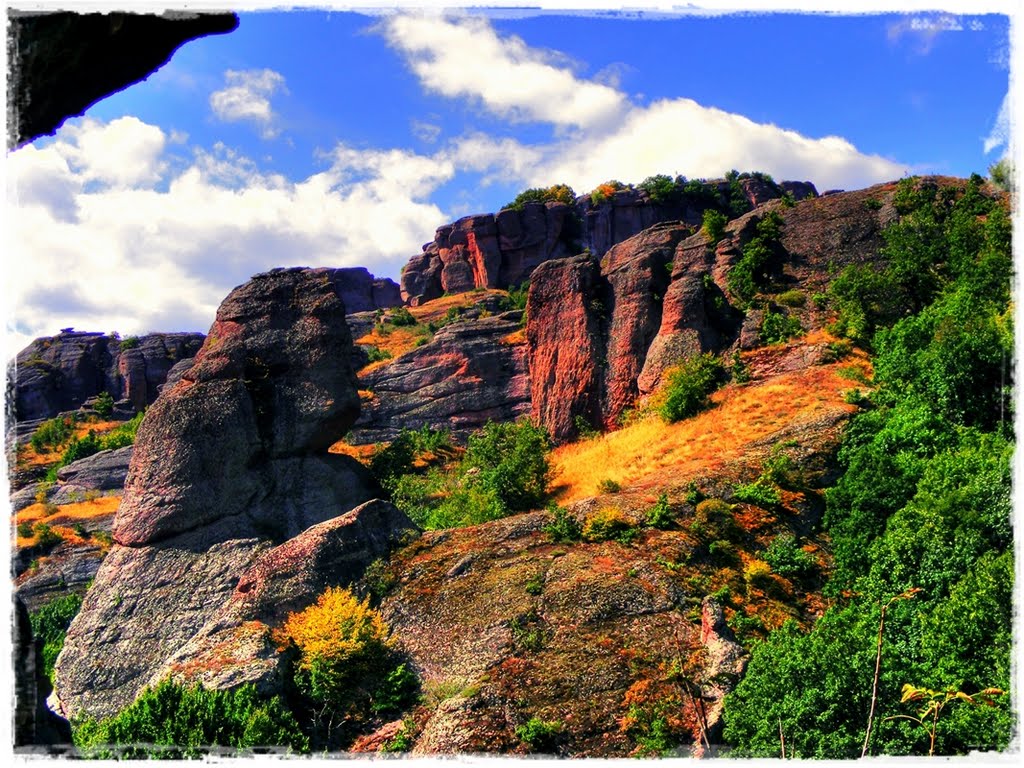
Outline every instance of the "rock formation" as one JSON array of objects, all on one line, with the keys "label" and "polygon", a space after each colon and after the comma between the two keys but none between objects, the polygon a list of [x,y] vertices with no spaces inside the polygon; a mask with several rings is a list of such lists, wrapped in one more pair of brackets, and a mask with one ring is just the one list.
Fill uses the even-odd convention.
[{"label": "rock formation", "polygon": [[[57,667],[56,692],[65,714],[107,715],[127,705],[173,658],[186,665],[180,653],[232,597],[244,574],[285,542],[368,501],[374,494],[372,482],[357,461],[325,452],[355,421],[360,406],[350,362],[351,342],[342,300],[350,275],[338,270],[288,269],[259,275],[227,296],[191,369],[150,408],[139,430],[121,504],[113,524],[115,542],[68,633]],[[338,583],[379,555],[409,524],[399,512],[366,506],[342,529],[335,559],[346,567],[321,574],[309,584]],[[332,538],[326,534],[309,547],[328,546]],[[366,526],[383,528],[377,535],[365,534]],[[304,561],[312,559],[309,549],[302,549]],[[267,649],[245,646],[257,655]],[[312,603],[315,592],[303,596]]]},{"label": "rock formation", "polygon": [[69,12],[33,13],[10,11],[8,34],[12,79],[8,97],[8,114],[12,115],[8,137],[8,147],[13,148],[40,136],[54,133],[67,118],[82,114],[92,103],[146,77],[167,62],[175,50],[185,42],[206,35],[227,33],[238,27],[238,17],[231,13],[203,14],[168,12],[161,16],[123,13],[87,14]]},{"label": "rock formation", "polygon": [[529,413],[530,394],[524,343],[515,338],[520,328],[521,312],[515,311],[490,317],[453,323],[440,329],[431,341],[394,361],[360,377],[360,387],[372,393],[348,439],[354,445],[392,440],[402,428],[417,429],[423,426],[451,429],[459,436],[483,427],[488,421],[510,421]]},{"label": "rock formation", "polygon": [[[524,283],[541,262],[589,251],[600,258],[613,246],[660,222],[679,221],[699,227],[704,210],[711,206],[707,199],[684,195],[672,201],[655,201],[643,190],[626,188],[613,192],[607,199],[595,202],[590,196],[580,196],[572,206],[559,202],[527,203],[519,210],[507,207],[498,213],[468,216],[438,229],[433,240],[402,269],[401,297],[414,306],[448,293],[457,293],[479,288],[511,288]],[[780,186],[752,176],[739,181],[742,193],[751,205],[756,206],[787,193],[798,200],[816,194],[810,182],[783,182]],[[723,201],[729,199],[729,182],[712,182],[712,187]]]},{"label": "rock formation", "polygon": [[37,339],[19,353],[8,374],[13,395],[14,415],[19,422],[31,422],[54,417],[61,412],[78,408],[103,391],[108,392],[115,401],[125,399],[138,412],[154,401],[172,366],[180,360],[193,357],[203,343],[203,335],[194,333],[168,333],[125,338],[90,332],[79,332],[67,329],[56,336]]}]

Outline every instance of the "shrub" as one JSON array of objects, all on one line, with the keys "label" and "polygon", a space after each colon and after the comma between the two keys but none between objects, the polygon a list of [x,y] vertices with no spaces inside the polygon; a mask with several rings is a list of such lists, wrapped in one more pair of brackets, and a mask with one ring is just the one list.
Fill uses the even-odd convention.
[{"label": "shrub", "polygon": [[709,395],[719,386],[723,372],[722,364],[709,352],[691,358],[668,374],[665,400],[660,409],[660,414],[665,422],[672,423],[694,415],[709,405]]},{"label": "shrub", "polygon": [[798,319],[781,312],[774,312],[768,307],[763,314],[759,330],[760,341],[764,344],[774,344],[783,343],[793,337],[803,333],[803,329]]},{"label": "shrub", "polygon": [[42,549],[49,549],[61,543],[63,540],[60,534],[52,529],[47,523],[40,522],[33,525],[33,533],[36,538],[36,546]]},{"label": "shrub", "polygon": [[732,542],[725,540],[714,540],[708,546],[708,552],[714,562],[722,566],[730,566],[739,564],[739,556],[735,546]]},{"label": "shrub", "polygon": [[413,326],[419,324],[416,319],[406,307],[398,307],[391,310],[386,317],[386,322],[398,327],[407,326]]},{"label": "shrub", "polygon": [[629,545],[638,533],[632,522],[618,509],[614,507],[603,507],[586,518],[582,531],[582,536],[584,540],[592,542],[615,540],[625,545]]},{"label": "shrub", "polygon": [[60,416],[43,422],[37,429],[30,439],[30,443],[37,453],[43,453],[48,448],[55,448],[65,443],[71,438],[76,421],[76,416]]},{"label": "shrub", "polygon": [[43,673],[52,681],[55,661],[62,649],[67,629],[81,607],[82,597],[75,593],[67,593],[49,601],[37,610],[30,614],[30,622],[34,638],[42,643]]},{"label": "shrub", "polygon": [[112,450],[128,446],[134,444],[137,434],[138,429],[144,417],[144,413],[138,413],[130,420],[112,430],[99,438],[99,446],[100,450]]},{"label": "shrub", "polygon": [[554,748],[557,737],[563,730],[563,723],[556,721],[545,721],[533,716],[526,724],[517,726],[515,730],[516,736],[534,752],[548,752]]},{"label": "shrub", "polygon": [[738,535],[739,530],[734,517],[734,506],[718,499],[707,499],[697,504],[693,519],[690,525],[690,532],[697,538],[703,541],[718,539],[731,539]]},{"label": "shrub", "polygon": [[109,392],[104,390],[98,395],[93,408],[99,415],[105,418],[110,416],[113,411],[114,403],[113,398]]},{"label": "shrub", "polygon": [[17,533],[19,537],[25,538],[29,538],[33,536],[33,524],[27,520],[17,525]]},{"label": "shrub", "polygon": [[621,485],[617,481],[610,479],[603,479],[598,484],[598,492],[605,494],[613,494],[621,492]]},{"label": "shrub", "polygon": [[744,246],[742,256],[727,274],[727,283],[731,291],[743,301],[749,302],[761,290],[768,285],[770,276],[781,256],[780,236],[783,219],[776,211],[770,211],[756,225],[756,235]]},{"label": "shrub", "polygon": [[762,588],[771,583],[772,568],[768,563],[762,560],[753,559],[744,568],[744,580],[748,585]]},{"label": "shrub", "polygon": [[791,289],[776,296],[776,301],[785,306],[795,308],[804,306],[806,303],[806,293],[797,289]]},{"label": "shrub", "polygon": [[532,596],[538,596],[543,592],[544,582],[544,577],[542,573],[538,573],[528,579],[525,584],[525,591]]},{"label": "shrub", "polygon": [[864,207],[868,210],[872,211],[876,211],[880,209],[883,205],[882,201],[876,198],[870,198],[864,201]]},{"label": "shrub", "polygon": [[653,203],[660,204],[669,204],[678,202],[682,195],[682,190],[673,178],[663,174],[659,174],[648,177],[638,184],[638,188],[646,192]]},{"label": "shrub", "polygon": [[291,713],[277,696],[267,699],[261,696],[251,684],[230,690],[206,690],[200,686],[186,687],[167,680],[143,691],[136,701],[113,717],[101,720],[86,719],[73,724],[73,741],[86,757],[139,759],[149,757],[178,759],[199,757],[208,753],[213,746],[240,748],[277,746],[300,752],[308,751],[309,744]]},{"label": "shrub", "polygon": [[387,350],[382,349],[374,345],[370,345],[364,348],[366,350],[368,362],[373,363],[388,360],[393,358],[392,353]]},{"label": "shrub", "polygon": [[119,344],[120,350],[124,351],[138,347],[140,343],[140,339],[136,336],[130,335],[121,340]]},{"label": "shrub", "polygon": [[658,500],[648,511],[646,517],[646,524],[651,527],[659,529],[665,529],[672,525],[674,521],[674,516],[669,503],[667,494],[663,492],[659,496]]},{"label": "shrub", "polygon": [[290,613],[281,628],[275,631],[275,637],[280,644],[297,648],[298,656],[294,671],[294,684],[311,704],[316,727],[317,742],[331,743],[335,726],[365,711],[380,712],[397,710],[410,701],[417,685],[411,671],[399,663],[389,641],[389,630],[381,615],[370,607],[368,597],[361,602],[347,589],[329,587],[314,603],[302,611]]},{"label": "shrub", "polygon": [[512,202],[502,207],[502,209],[511,209],[519,211],[523,210],[526,204],[534,202],[542,203],[551,202],[560,202],[571,206],[575,201],[575,193],[569,185],[558,184],[548,188],[532,188],[519,193]]},{"label": "shrub", "polygon": [[582,531],[579,522],[563,507],[551,503],[547,510],[552,516],[552,520],[542,530],[555,542],[572,542],[581,540]]},{"label": "shrub", "polygon": [[782,534],[773,539],[764,553],[764,559],[776,573],[785,576],[800,576],[814,569],[817,564],[815,558],[797,545],[796,538],[791,534]]},{"label": "shrub", "polygon": [[617,191],[626,188],[624,184],[616,180],[610,180],[599,185],[590,194],[591,204],[597,205],[607,201]]},{"label": "shrub", "polygon": [[535,426],[528,420],[524,419],[516,422],[488,423],[483,430],[470,436],[462,465],[462,475],[467,478],[469,470],[476,470],[471,479],[472,484],[490,491],[511,511],[526,511],[541,506],[545,501],[552,471],[548,458],[551,447],[550,437],[544,428]]},{"label": "shrub", "polygon": [[777,488],[763,475],[749,485],[737,485],[732,496],[738,501],[748,503],[765,508],[777,506],[781,503],[781,497]]},{"label": "shrub", "polygon": [[703,212],[702,230],[708,239],[711,245],[716,245],[724,237],[725,231],[725,227],[728,221],[727,216],[715,209],[708,209]]},{"label": "shrub", "polygon": [[735,350],[732,357],[732,365],[730,371],[733,380],[738,384],[748,383],[751,379],[750,368],[743,360],[739,350]]}]

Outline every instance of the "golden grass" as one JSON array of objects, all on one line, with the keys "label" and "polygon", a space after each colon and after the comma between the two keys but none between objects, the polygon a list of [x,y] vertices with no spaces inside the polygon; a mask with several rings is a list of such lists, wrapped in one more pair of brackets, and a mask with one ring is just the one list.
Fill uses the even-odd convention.
[{"label": "golden grass", "polygon": [[666,424],[654,414],[623,429],[586,441],[559,447],[552,454],[552,464],[555,470],[555,492],[560,503],[566,503],[593,496],[601,480],[613,480],[625,488],[648,476],[671,470],[672,477],[681,479],[697,474],[713,474],[725,464],[741,458],[750,444],[765,438],[794,422],[806,422],[837,408],[853,413],[857,407],[844,402],[843,395],[850,383],[836,374],[837,367],[851,364],[848,357],[843,363],[810,368],[741,387],[730,385],[712,395],[713,408],[694,417],[675,424]]},{"label": "golden grass", "polygon": [[[29,442],[19,447],[17,461],[20,466],[46,466],[54,464],[60,461],[67,447],[67,443],[55,449],[39,454]],[[90,431],[94,431],[97,435],[102,435],[124,425],[123,421],[94,420],[78,423],[72,433],[74,438],[83,439]]]},{"label": "golden grass", "polygon": [[[489,289],[484,291],[474,291],[441,297],[416,307],[406,307],[420,325],[395,327],[390,333],[381,334],[376,326],[371,332],[356,340],[360,345],[373,345],[392,354],[392,359],[397,358],[415,348],[420,340],[425,338],[423,324],[442,321],[450,309],[467,308],[473,306],[488,296],[508,296],[506,291],[495,289]],[[359,374],[365,374],[388,364],[390,360],[382,360],[370,364],[361,369]]]},{"label": "golden grass", "polygon": [[376,447],[374,444],[356,445],[351,445],[343,439],[338,441],[329,448],[327,452],[331,453],[350,456],[367,465]]},{"label": "golden grass", "polygon": [[[75,545],[93,543],[75,533],[73,527],[76,522],[114,515],[121,500],[119,496],[107,496],[91,501],[80,502],[56,507],[56,511],[48,512],[45,505],[37,503],[25,508],[13,516],[13,526],[26,522],[34,524],[45,523],[66,542]],[[19,548],[31,547],[37,543],[36,535],[25,537],[18,534],[15,545]]]}]

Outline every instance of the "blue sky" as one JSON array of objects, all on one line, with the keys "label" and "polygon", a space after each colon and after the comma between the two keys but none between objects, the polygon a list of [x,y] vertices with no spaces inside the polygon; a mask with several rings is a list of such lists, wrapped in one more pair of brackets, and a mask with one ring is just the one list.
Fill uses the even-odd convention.
[{"label": "blue sky", "polygon": [[856,188],[914,173],[981,174],[1007,150],[1010,31],[1007,16],[925,12],[878,15],[759,13],[705,17],[606,12],[596,15],[538,12],[360,14],[336,10],[242,12],[238,31],[187,43],[151,78],[99,102],[56,134],[9,154],[7,161],[7,295],[7,357],[33,336],[54,334],[61,327],[129,333],[207,329],[224,294],[253,274],[278,265],[362,266],[392,279],[439,225],[468,213],[495,211],[524,188],[567,182],[582,194],[608,178],[635,183],[656,172],[715,178],[731,168],[768,171],[777,179],[811,180],[819,189]]}]

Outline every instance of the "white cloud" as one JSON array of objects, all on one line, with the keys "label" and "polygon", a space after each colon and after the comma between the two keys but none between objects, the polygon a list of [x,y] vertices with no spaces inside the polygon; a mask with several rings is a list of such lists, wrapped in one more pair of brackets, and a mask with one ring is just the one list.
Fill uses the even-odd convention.
[{"label": "white cloud", "polygon": [[275,125],[277,117],[271,106],[270,98],[279,92],[287,92],[285,86],[285,78],[279,73],[269,69],[236,71],[228,69],[225,73],[226,87],[211,94],[209,100],[211,109],[219,119],[226,122],[251,121],[259,127],[262,137],[266,139],[274,138],[280,131]]},{"label": "white cloud", "polygon": [[[863,154],[842,137],[810,138],[774,125],[760,123],[682,98],[664,100],[645,106],[631,102],[626,95],[608,85],[581,79],[551,57],[528,47],[517,37],[499,37],[483,18],[399,15],[386,19],[379,28],[427,88],[450,96],[477,99],[496,115],[552,124],[557,130],[575,126],[571,133],[559,132],[551,143],[531,145],[474,133],[451,143],[448,153],[458,167],[485,173],[485,180],[520,181],[534,187],[566,182],[582,193],[611,178],[635,182],[657,173],[683,174],[692,178],[720,176],[732,168],[763,171],[781,179],[813,180],[821,188],[856,188],[902,176],[908,167],[878,156]],[[941,17],[928,23],[940,29],[950,29],[954,17]]]},{"label": "white cloud", "polygon": [[[957,32],[965,30],[958,17],[948,14],[941,14],[932,16],[909,16],[889,23],[886,28],[889,41],[894,44],[899,42],[905,38],[911,42],[912,50],[919,55],[925,56],[931,52],[940,35],[945,32]],[[970,25],[971,30],[976,31],[984,29],[984,25],[974,20]]]},{"label": "white cloud", "polygon": [[1011,95],[1008,91],[1003,100],[994,124],[988,136],[984,141],[984,151],[987,155],[997,148],[1003,146],[1008,146],[1010,137],[1011,126],[1010,113],[1011,115],[1010,104]]},{"label": "white cloud", "polygon": [[537,120],[561,126],[591,126],[605,123],[619,115],[626,105],[624,96],[612,87],[577,78],[569,69],[558,66],[558,57],[529,47],[518,37],[499,37],[484,19],[475,17],[447,18],[438,15],[402,14],[385,18],[381,28],[388,42],[405,56],[410,67],[428,89],[452,98],[462,97],[478,100],[498,116],[513,120]]},{"label": "white cloud", "polygon": [[[84,121],[58,133],[58,140],[42,151],[30,145],[9,154],[9,183],[19,206],[10,211],[5,247],[9,306],[18,323],[12,330],[19,341],[54,333],[61,327],[133,333],[179,330],[206,330],[222,297],[253,274],[278,266],[365,266],[377,274],[393,274],[446,217],[428,198],[437,186],[451,178],[455,166],[445,156],[428,157],[404,151],[357,150],[342,145],[329,155],[329,168],[298,181],[261,173],[253,162],[221,144],[201,152],[168,176],[166,188],[140,184],[133,188],[87,185],[95,164],[66,161],[68,157],[80,158],[113,125]],[[150,164],[167,166],[166,158],[157,157]],[[139,123],[147,132],[161,129]]]}]

